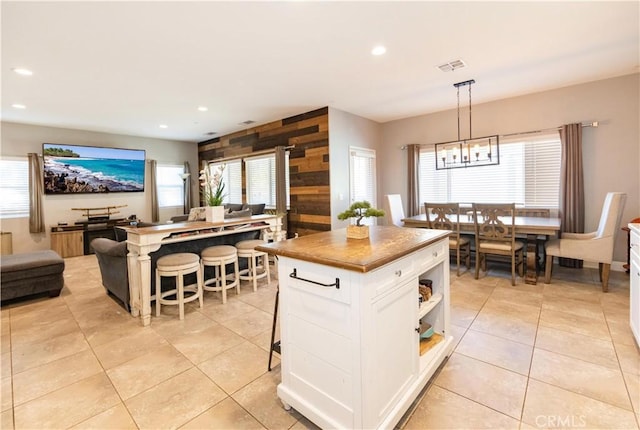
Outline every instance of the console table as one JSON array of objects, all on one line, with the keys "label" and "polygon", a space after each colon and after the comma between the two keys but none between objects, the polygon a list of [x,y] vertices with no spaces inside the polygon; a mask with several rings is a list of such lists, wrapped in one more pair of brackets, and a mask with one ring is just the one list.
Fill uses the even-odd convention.
[{"label": "console table", "polygon": [[91,254],[90,241],[95,238],[103,237],[115,240],[114,227],[129,224],[124,218],[118,218],[116,219],[106,219],[82,221],[78,221],[71,225],[59,225],[51,226],[51,248],[64,258]]},{"label": "console table", "polygon": [[128,270],[130,294],[130,307],[132,316],[136,317],[140,316],[143,325],[148,326],[151,321],[151,258],[148,254],[158,250],[164,245],[206,238],[238,234],[251,231],[261,231],[280,232],[282,225],[282,215],[264,215],[230,219],[215,223],[198,221],[143,227],[120,227],[127,232],[128,256]]}]

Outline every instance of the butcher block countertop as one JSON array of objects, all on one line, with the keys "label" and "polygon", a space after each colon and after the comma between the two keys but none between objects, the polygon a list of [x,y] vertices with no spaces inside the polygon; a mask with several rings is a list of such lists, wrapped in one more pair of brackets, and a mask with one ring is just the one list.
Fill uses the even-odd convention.
[{"label": "butcher block countertop", "polygon": [[370,226],[370,237],[366,239],[347,239],[346,234],[346,229],[339,229],[257,246],[257,250],[272,254],[363,273],[368,272],[436,242],[441,239],[447,237],[450,232],[446,230],[434,230],[415,228],[407,228],[392,226]]}]

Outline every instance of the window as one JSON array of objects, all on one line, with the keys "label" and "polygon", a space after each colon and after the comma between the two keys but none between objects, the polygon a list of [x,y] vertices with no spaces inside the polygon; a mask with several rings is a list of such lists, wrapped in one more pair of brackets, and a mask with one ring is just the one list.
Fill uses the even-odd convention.
[{"label": "window", "polygon": [[181,176],[184,172],[184,165],[157,164],[157,177],[156,179],[158,195],[158,203],[159,207],[180,207],[184,205],[184,183]]},{"label": "window", "polygon": [[376,186],[375,188],[376,174],[375,166],[376,160],[376,154],[374,150],[360,148],[350,147],[350,193],[351,203],[364,200],[369,201],[375,208],[376,204]]},{"label": "window", "polygon": [[[276,195],[275,154],[268,155],[249,158],[245,159],[246,175],[246,191],[248,204],[255,204],[264,203],[268,207],[275,207],[276,203]],[[286,175],[286,195],[287,207],[290,202],[289,179],[289,174]],[[286,157],[286,171],[289,172],[289,155],[287,152]]]},{"label": "window", "polygon": [[0,218],[8,218],[29,217],[29,191],[28,162],[26,158],[18,157],[4,157],[0,161],[0,194],[2,197],[0,200]]},{"label": "window", "polygon": [[464,203],[510,203],[515,202],[518,206],[533,207],[558,208],[561,148],[558,134],[500,141],[500,165],[484,166],[435,171],[434,147],[424,148],[420,153],[419,192],[420,202],[445,202],[449,201]]},{"label": "window", "polygon": [[[376,171],[375,167],[376,161],[376,154],[375,150],[354,147],[350,147],[350,203],[366,200],[371,203],[372,207],[377,207],[376,194]],[[366,218],[361,222],[371,225],[375,223],[374,218]]]},{"label": "window", "polygon": [[208,166],[210,167],[210,172],[214,172],[216,168],[224,163],[225,167],[222,176],[222,180],[225,185],[223,203],[242,203],[242,164],[241,160],[235,160],[222,163],[212,163]]}]

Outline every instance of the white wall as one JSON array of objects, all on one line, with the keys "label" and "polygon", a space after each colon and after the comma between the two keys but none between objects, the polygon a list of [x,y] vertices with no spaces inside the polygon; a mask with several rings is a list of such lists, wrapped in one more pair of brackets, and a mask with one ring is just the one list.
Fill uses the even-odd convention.
[{"label": "white wall", "polygon": [[[329,108],[329,133],[330,165],[331,213],[332,229],[345,228],[349,221],[341,221],[337,219],[337,215],[347,209],[350,205],[349,151],[349,147],[357,147],[377,150],[381,145],[382,128],[380,124],[362,117],[333,108]],[[378,177],[377,189],[380,190],[380,154],[376,153],[376,158]],[[377,205],[381,207],[382,200],[378,199]]]},{"label": "white wall", "polygon": [[[610,191],[627,192],[627,201],[622,220],[623,224],[640,215],[640,177],[638,161],[640,157],[639,107],[640,73],[477,105],[473,104],[473,137],[497,134],[505,134],[551,128],[564,124],[591,121],[600,121],[600,128],[583,128],[583,151],[585,198],[585,231],[594,231],[597,227],[605,195]],[[378,155],[379,159],[384,160],[379,171],[382,185],[378,193],[379,197],[389,193],[401,193],[406,211],[407,184],[406,152],[400,149],[401,145],[445,142],[457,138],[456,109],[394,121],[383,124],[383,142]],[[613,260],[626,263],[626,236],[619,233]],[[462,128],[461,136],[468,136],[468,128]],[[483,85],[481,81],[474,85],[475,92]],[[455,90],[452,85],[451,94],[455,101]]]},{"label": "white wall", "polygon": [[[78,144],[146,150],[146,158],[163,162],[182,163],[187,160],[190,164],[192,173],[192,185],[193,203],[198,201],[198,183],[197,176],[198,166],[197,143],[154,139],[68,129],[2,122],[2,133],[0,151],[0,156],[25,156],[31,152],[42,154],[42,143]],[[17,253],[50,248],[50,226],[63,222],[71,224],[82,219],[81,212],[70,210],[74,207],[95,207],[115,205],[126,205],[117,216],[126,217],[134,213],[143,221],[151,222],[151,197],[149,185],[149,172],[147,167],[145,174],[145,192],[132,193],[58,195],[44,195],[45,224],[47,225],[47,234],[31,234],[28,230],[28,218],[0,219],[0,230],[13,233],[13,252]],[[180,207],[161,210],[160,221],[165,221],[174,215],[183,213],[183,209]]]}]

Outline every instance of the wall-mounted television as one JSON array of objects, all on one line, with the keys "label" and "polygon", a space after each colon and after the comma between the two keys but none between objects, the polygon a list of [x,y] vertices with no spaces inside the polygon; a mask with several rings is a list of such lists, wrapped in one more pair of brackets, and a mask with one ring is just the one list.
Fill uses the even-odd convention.
[{"label": "wall-mounted television", "polygon": [[44,177],[44,189],[46,194],[99,193],[124,192],[144,192],[145,150],[140,150],[74,145],[47,143],[43,143]]}]

